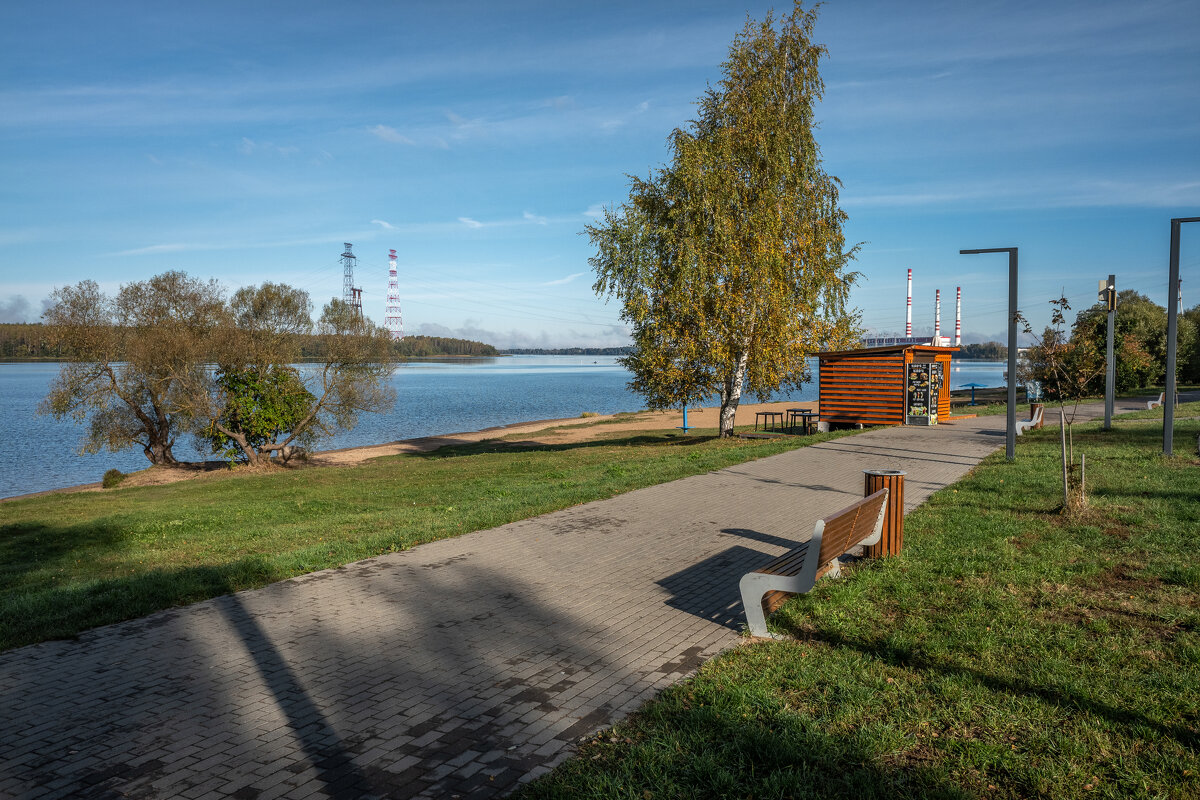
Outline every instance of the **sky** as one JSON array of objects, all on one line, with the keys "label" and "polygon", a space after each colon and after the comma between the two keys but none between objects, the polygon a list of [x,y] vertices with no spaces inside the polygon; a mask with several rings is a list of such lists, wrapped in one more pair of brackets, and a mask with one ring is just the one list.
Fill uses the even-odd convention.
[{"label": "sky", "polygon": [[[230,290],[273,280],[306,289],[317,307],[342,293],[342,243],[352,242],[366,315],[384,322],[390,247],[397,250],[401,301],[406,333],[459,336],[507,347],[613,346],[629,343],[618,305],[595,296],[586,225],[628,197],[629,175],[644,175],[669,159],[667,136],[695,116],[695,101],[720,75],[730,42],[746,21],[786,5],[754,2],[315,2],[46,2],[0,7],[0,321],[36,321],[54,288],[93,278],[108,292],[173,268],[220,281]],[[958,255],[963,248],[1019,247],[1019,304],[1036,329],[1047,323],[1050,299],[1065,294],[1076,311],[1093,304],[1101,277],[1166,304],[1170,218],[1200,216],[1200,5],[1193,0],[1133,2],[880,2],[832,0],[821,7],[815,39],[828,47],[818,134],[826,171],[842,180],[847,240],[862,243],[852,301],[875,334],[903,332],[906,268],[914,269],[914,330],[931,332],[935,289],[941,289],[943,334],[953,333],[955,287],[962,287],[964,341],[1003,339],[1006,330],[1007,260],[1003,255]],[[1200,304],[1200,228],[1182,226],[1183,307]]]}]

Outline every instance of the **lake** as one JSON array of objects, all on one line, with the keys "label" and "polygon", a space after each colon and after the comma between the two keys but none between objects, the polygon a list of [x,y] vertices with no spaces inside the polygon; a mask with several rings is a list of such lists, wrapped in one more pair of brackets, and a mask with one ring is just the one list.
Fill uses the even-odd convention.
[{"label": "lake", "polygon": [[[361,415],[358,427],[321,442],[317,447],[326,450],[474,430],[527,421],[576,417],[585,412],[604,414],[643,409],[643,399],[627,390],[628,372],[611,356],[515,356],[492,359],[406,362],[398,368],[392,380],[397,392],[397,403],[389,413]],[[109,468],[133,472],[149,465],[140,447],[119,453],[77,454],[83,426],[34,413],[60,366],[53,363],[0,363],[0,395],[5,401],[0,420],[0,498],[98,481]],[[971,381],[992,387],[1003,385],[1003,362],[961,362],[952,367],[951,386],[956,389]],[[185,436],[173,451],[181,461],[216,458],[199,452]],[[812,401],[818,396],[815,382],[794,393],[779,396],[779,400]]]}]

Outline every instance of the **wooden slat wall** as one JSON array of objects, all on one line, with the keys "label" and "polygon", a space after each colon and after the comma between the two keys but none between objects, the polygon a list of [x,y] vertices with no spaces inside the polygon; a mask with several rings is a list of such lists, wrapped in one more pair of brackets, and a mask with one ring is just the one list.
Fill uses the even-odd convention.
[{"label": "wooden slat wall", "polygon": [[824,357],[820,358],[819,412],[823,421],[835,424],[904,424],[904,352],[838,357]]},{"label": "wooden slat wall", "polygon": [[951,414],[950,396],[951,388],[951,355],[948,353],[936,355],[935,361],[943,365],[943,382],[940,390],[938,402],[938,414],[939,420],[946,420]]}]

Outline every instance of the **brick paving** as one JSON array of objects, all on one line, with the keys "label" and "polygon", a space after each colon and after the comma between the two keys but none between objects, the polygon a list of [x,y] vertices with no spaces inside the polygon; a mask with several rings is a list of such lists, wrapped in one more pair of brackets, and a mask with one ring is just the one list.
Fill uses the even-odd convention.
[{"label": "brick paving", "polygon": [[611,724],[737,641],[743,620],[737,586],[740,575],[809,536],[815,520],[861,497],[863,468],[906,469],[906,506],[914,507],[1004,443],[1004,417],[988,417],[928,428],[895,428],[862,434],[495,528],[83,633],[77,640],[45,643],[0,654],[0,798],[236,798],[495,797],[549,770],[570,756],[579,737]]}]

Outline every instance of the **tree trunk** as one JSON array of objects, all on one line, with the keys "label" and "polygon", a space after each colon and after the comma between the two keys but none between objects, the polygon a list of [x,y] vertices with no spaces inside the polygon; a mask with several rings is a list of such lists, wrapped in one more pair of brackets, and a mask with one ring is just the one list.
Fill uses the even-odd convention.
[{"label": "tree trunk", "polygon": [[153,438],[149,444],[143,445],[144,452],[149,461],[155,465],[173,465],[178,463],[172,453],[172,443],[166,442]]},{"label": "tree trunk", "polygon": [[270,460],[270,453],[261,454],[252,446],[248,442],[245,436],[223,425],[218,422],[213,425],[218,431],[226,436],[236,444],[246,458],[249,465],[256,465],[266,462]]},{"label": "tree trunk", "polygon": [[721,401],[719,431],[720,437],[731,437],[734,433],[736,411],[740,398],[748,360],[748,349],[744,349],[739,356],[734,372],[727,379],[720,395]]}]

